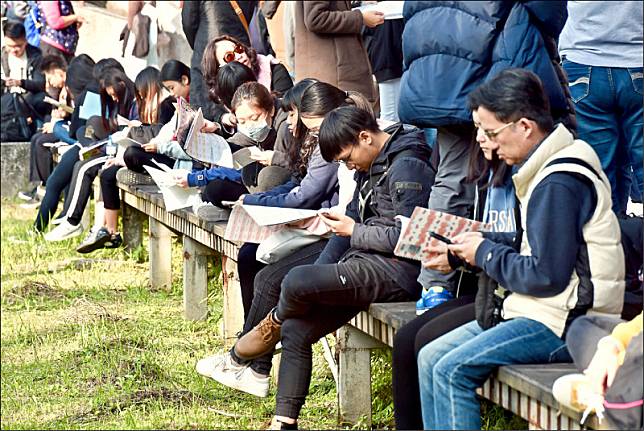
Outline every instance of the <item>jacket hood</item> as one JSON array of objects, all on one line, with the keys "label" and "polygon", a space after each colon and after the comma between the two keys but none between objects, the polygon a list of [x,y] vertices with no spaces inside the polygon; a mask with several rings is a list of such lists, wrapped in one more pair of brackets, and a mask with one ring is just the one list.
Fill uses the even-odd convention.
[{"label": "jacket hood", "polygon": [[412,151],[416,157],[424,161],[429,162],[431,154],[431,150],[426,142],[423,130],[416,128],[406,129],[402,123],[397,123],[383,130],[392,135],[381,152],[373,162],[373,166],[384,163],[387,159],[390,162],[399,153],[403,151]]}]

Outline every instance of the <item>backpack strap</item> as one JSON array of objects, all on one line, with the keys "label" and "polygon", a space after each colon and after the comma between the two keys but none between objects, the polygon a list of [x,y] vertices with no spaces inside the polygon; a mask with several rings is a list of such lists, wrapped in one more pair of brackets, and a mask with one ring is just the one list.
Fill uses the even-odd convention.
[{"label": "backpack strap", "polygon": [[229,2],[232,8],[233,8],[239,19],[250,39],[250,35],[249,26],[246,17],[245,17],[243,12],[237,1],[233,0],[229,0]]}]

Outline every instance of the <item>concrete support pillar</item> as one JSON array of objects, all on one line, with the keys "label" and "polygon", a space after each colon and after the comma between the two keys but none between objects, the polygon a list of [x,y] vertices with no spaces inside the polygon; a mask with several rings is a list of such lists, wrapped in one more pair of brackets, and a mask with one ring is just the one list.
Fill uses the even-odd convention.
[{"label": "concrete support pillar", "polygon": [[172,231],[160,222],[150,217],[149,220],[149,269],[150,273],[149,277],[151,287],[156,288],[165,289],[170,288],[172,281],[172,272],[171,268],[172,254]]}]

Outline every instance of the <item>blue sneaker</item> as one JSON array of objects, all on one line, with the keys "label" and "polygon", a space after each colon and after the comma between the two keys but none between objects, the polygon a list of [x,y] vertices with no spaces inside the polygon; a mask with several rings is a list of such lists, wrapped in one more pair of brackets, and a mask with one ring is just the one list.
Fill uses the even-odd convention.
[{"label": "blue sneaker", "polygon": [[419,315],[423,314],[426,311],[454,298],[450,291],[441,286],[433,286],[428,289],[423,289],[421,294],[421,298],[416,302],[416,314]]}]

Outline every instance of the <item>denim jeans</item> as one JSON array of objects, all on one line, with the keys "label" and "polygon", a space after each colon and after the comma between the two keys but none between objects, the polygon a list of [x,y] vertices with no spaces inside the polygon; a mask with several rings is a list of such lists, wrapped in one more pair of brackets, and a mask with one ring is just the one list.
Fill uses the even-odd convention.
[{"label": "denim jeans", "polygon": [[398,107],[400,92],[400,85],[401,79],[397,78],[378,83],[380,99],[380,118],[396,122],[399,122]]},{"label": "denim jeans", "polygon": [[590,144],[595,150],[611,185],[614,212],[624,213],[630,189],[628,176],[632,175],[635,190],[642,191],[643,181],[643,119],[642,88],[643,68],[621,68],[590,66],[563,60],[563,67],[567,74],[571,93],[575,106],[579,138]]},{"label": "denim jeans", "polygon": [[564,342],[542,323],[526,318],[516,318],[499,324],[484,332],[475,320],[442,336],[421,349],[418,356],[418,366],[423,420],[425,429],[481,429],[480,406],[475,390],[483,384],[498,366],[514,364],[531,364],[561,362],[570,362],[571,358]]}]

